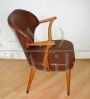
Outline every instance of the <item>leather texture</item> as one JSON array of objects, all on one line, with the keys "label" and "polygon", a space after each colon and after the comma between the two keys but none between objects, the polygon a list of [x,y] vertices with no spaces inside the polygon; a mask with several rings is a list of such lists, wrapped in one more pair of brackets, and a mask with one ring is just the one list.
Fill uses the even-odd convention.
[{"label": "leather texture", "polygon": [[[30,62],[29,55],[29,51],[28,53],[27,49],[28,51],[26,43],[28,42],[28,40],[32,42],[34,41],[34,34],[35,28],[39,25],[39,21],[35,15],[30,12],[27,11],[22,9],[17,9],[13,11],[12,11],[8,17],[8,23],[12,29],[13,29],[17,36],[19,41],[20,41],[20,43],[22,47],[27,58],[28,62]],[[31,36],[32,34],[32,38]]]},{"label": "leather texture", "polygon": [[[49,64],[49,69],[53,71],[58,70],[64,70],[70,68],[70,70],[73,66],[73,62],[75,61],[74,50],[73,44],[69,41],[65,40],[55,40],[55,45],[50,48],[49,49],[49,53],[48,57],[50,58],[48,58]],[[37,67],[35,68],[41,69],[45,69],[45,65],[43,59],[45,51],[45,47],[39,47],[35,46],[37,47],[31,47],[29,48],[30,54],[30,58],[32,58],[31,61],[32,65],[35,66]]]},{"label": "leather texture", "polygon": [[[18,9],[16,10],[15,10],[10,14],[8,18],[8,22],[10,26],[15,32],[16,33],[19,40],[24,51],[28,61],[30,64],[30,65],[34,66],[38,69],[43,70],[45,70],[45,65],[43,61],[44,54],[45,50],[46,47],[36,46],[27,48],[26,43],[28,40],[32,42],[34,42],[34,32],[36,28],[39,24],[39,21],[35,15],[30,12],[26,11],[27,10]],[[73,64],[75,60],[74,48],[72,42],[71,42],[67,40],[53,40],[55,41],[55,45],[49,48],[49,53],[48,57],[49,65],[51,71],[60,70],[71,69],[73,66]]]}]

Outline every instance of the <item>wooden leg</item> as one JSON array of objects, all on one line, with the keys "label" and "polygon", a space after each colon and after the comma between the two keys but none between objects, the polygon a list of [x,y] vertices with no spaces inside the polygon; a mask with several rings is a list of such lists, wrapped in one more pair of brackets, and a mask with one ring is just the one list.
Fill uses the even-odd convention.
[{"label": "wooden leg", "polygon": [[33,78],[34,78],[35,70],[34,66],[33,68],[32,66],[31,70],[28,83],[27,89],[26,93],[30,93],[29,92]]},{"label": "wooden leg", "polygon": [[70,95],[70,81],[71,71],[72,70],[68,69],[67,68],[66,73],[67,85],[67,95]]}]

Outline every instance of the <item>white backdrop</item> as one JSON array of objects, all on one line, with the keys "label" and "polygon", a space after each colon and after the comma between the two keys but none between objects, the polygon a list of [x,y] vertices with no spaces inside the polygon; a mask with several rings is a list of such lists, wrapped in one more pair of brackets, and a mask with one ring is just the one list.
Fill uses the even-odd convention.
[{"label": "white backdrop", "polygon": [[[7,22],[7,18],[10,13],[15,9],[25,9],[34,13],[39,19],[39,20],[54,16],[57,16],[57,21],[56,19],[53,25],[52,32],[53,39],[61,39],[62,35],[61,31],[60,33],[60,27],[64,32],[64,38],[73,42],[75,48],[75,52],[76,58],[89,58],[90,60],[90,0],[0,0],[0,58],[25,58],[21,47],[14,33],[9,27]],[[36,38],[40,41],[43,40],[47,40],[47,25],[49,24],[43,24],[38,27],[35,32],[36,34],[35,33]],[[35,41],[37,41],[36,39]]]}]

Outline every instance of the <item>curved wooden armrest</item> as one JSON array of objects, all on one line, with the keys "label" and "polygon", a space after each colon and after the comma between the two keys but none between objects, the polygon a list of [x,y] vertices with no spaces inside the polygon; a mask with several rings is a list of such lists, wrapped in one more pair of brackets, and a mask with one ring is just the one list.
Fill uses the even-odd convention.
[{"label": "curved wooden armrest", "polygon": [[43,23],[54,20],[58,17],[53,17],[51,18],[45,19],[40,21],[40,23]]},{"label": "curved wooden armrest", "polygon": [[37,42],[31,43],[28,42],[26,43],[27,47],[34,46],[51,46],[55,45],[55,41],[45,41],[41,42]]},{"label": "curved wooden armrest", "polygon": [[48,33],[48,40],[51,41],[52,39],[51,30],[53,22],[57,17],[51,17],[53,18],[44,19],[46,20],[41,20],[40,23],[44,23],[49,21],[50,23],[49,22]]}]

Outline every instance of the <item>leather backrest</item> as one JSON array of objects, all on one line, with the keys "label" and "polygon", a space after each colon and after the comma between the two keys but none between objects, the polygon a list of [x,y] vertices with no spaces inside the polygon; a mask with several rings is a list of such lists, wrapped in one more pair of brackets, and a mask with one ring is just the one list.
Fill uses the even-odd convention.
[{"label": "leather backrest", "polygon": [[[28,49],[25,48],[27,48],[26,43],[28,40],[32,42],[34,41],[34,34],[35,28],[39,25],[39,21],[35,15],[28,11],[20,9],[17,9],[13,11],[8,17],[8,23],[10,26],[15,32],[16,33],[19,40],[24,50],[24,51]],[[28,59],[28,54],[30,54],[26,52],[25,53]]]},{"label": "leather backrest", "polygon": [[39,22],[36,16],[30,12],[26,11],[27,10],[18,9],[16,10],[15,10],[9,15],[8,20],[9,24],[12,28],[16,28],[14,26],[15,24],[17,28],[16,30],[17,32],[17,29],[20,29],[20,31],[21,31],[28,36],[31,37],[32,41],[34,39],[33,35],[34,36],[33,34],[29,34],[31,33],[29,32],[34,33],[35,29],[39,24]]}]

